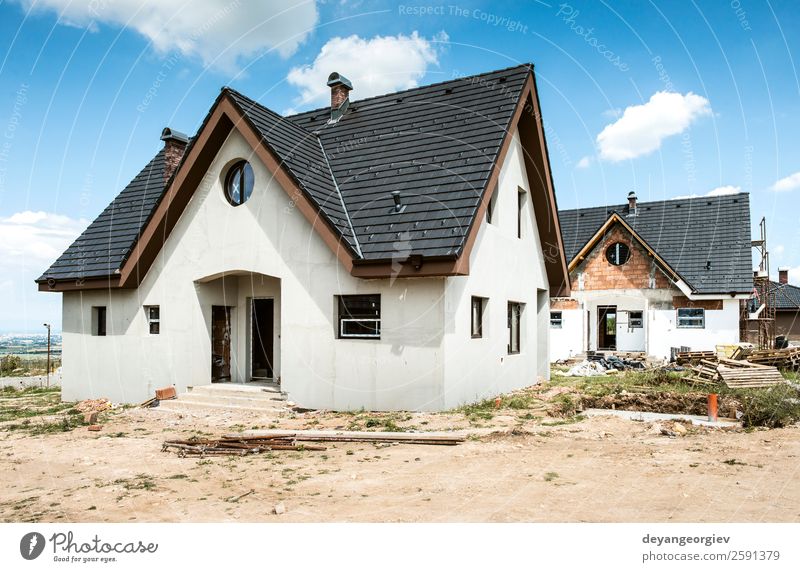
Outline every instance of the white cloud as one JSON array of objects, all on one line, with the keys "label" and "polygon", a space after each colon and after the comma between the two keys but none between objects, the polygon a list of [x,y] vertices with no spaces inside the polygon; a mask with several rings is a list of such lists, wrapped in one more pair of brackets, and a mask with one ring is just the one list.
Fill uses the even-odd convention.
[{"label": "white cloud", "polygon": [[294,103],[299,106],[329,103],[330,91],[326,84],[329,74],[335,71],[350,79],[353,84],[352,99],[358,99],[416,87],[430,65],[437,65],[441,46],[448,41],[447,33],[441,32],[429,40],[414,31],[411,35],[381,36],[365,39],[355,35],[333,38],[324,45],[312,64],[292,68],[288,75],[288,82],[300,89],[300,94]]},{"label": "white cloud", "polygon": [[702,196],[706,196],[710,197],[717,196],[721,196],[740,193],[742,188],[738,186],[729,185],[718,187],[702,195],[695,194],[685,195],[674,197],[674,199],[678,199],[695,198]]},{"label": "white cloud", "polygon": [[52,323],[58,331],[61,321],[61,296],[38,292],[34,282],[47,268],[86,227],[89,222],[42,211],[22,211],[0,220],[0,294],[0,330],[41,331],[42,322]]},{"label": "white cloud", "polygon": [[779,180],[771,187],[772,191],[781,192],[791,191],[800,188],[800,171]]},{"label": "white cloud", "polygon": [[23,211],[6,218],[0,219],[0,266],[6,268],[15,267],[28,267],[43,272],[84,229],[89,222],[85,220],[77,220],[66,216],[40,211]]},{"label": "white cloud", "polygon": [[585,169],[589,167],[592,163],[592,158],[589,156],[585,156],[580,159],[576,165],[576,168],[581,169]]},{"label": "white cloud", "polygon": [[654,94],[646,104],[627,107],[620,118],[615,122],[606,126],[597,137],[597,142],[602,159],[613,161],[620,161],[648,154],[660,148],[662,142],[665,138],[684,132],[696,119],[711,113],[709,101],[705,98],[690,92],[684,95],[678,93],[661,91]]},{"label": "white cloud", "polygon": [[318,21],[316,2],[312,0],[271,0],[267,2],[245,2],[241,0],[204,0],[200,2],[185,0],[162,0],[144,3],[139,0],[91,0],[84,2],[69,0],[17,0],[26,8],[33,7],[33,13],[53,12],[59,15],[61,23],[97,30],[100,24],[129,27],[149,40],[161,54],[176,50],[185,56],[195,56],[201,58],[204,64],[227,70],[233,69],[240,58],[257,55],[274,48],[283,58],[292,55],[309,34]]}]

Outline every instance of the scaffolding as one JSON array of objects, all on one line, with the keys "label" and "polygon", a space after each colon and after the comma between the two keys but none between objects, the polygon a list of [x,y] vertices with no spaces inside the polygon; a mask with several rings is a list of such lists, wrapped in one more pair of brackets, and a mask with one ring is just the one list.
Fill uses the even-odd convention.
[{"label": "scaffolding", "polygon": [[757,344],[760,349],[773,349],[775,334],[775,308],[772,289],[770,281],[769,254],[767,247],[766,222],[763,216],[760,223],[760,240],[752,240],[752,247],[756,249],[760,259],[758,269],[754,273],[754,283],[755,309],[750,308],[749,320],[757,325]]}]

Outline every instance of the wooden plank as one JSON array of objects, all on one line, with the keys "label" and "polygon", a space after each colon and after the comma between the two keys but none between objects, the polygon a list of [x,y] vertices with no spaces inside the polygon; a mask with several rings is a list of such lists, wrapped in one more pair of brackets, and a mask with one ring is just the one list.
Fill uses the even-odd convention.
[{"label": "wooden plank", "polygon": [[441,441],[463,442],[466,438],[466,432],[385,432],[310,430],[299,430],[290,432],[278,430],[249,430],[241,433],[226,434],[222,438],[233,439],[238,438],[265,437],[269,438],[278,436],[294,438],[299,441],[307,440],[368,441],[413,441],[417,442],[430,441],[434,442]]}]

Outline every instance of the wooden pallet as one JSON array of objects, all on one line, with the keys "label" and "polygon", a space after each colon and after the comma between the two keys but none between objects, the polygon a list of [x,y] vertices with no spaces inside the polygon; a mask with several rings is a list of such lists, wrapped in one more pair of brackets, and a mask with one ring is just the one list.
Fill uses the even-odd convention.
[{"label": "wooden pallet", "polygon": [[717,359],[716,351],[690,351],[688,352],[678,352],[676,355],[676,363],[679,365],[696,365],[702,360],[708,360],[713,361]]},{"label": "wooden pallet", "polygon": [[766,387],[786,383],[778,368],[766,366],[746,367],[732,367],[721,364],[717,370],[723,382],[730,388],[741,388]]},{"label": "wooden pallet", "polygon": [[787,348],[779,350],[759,350],[753,351],[747,356],[747,360],[752,363],[763,365],[773,366],[782,369],[787,369],[795,371],[800,371],[800,348]]}]

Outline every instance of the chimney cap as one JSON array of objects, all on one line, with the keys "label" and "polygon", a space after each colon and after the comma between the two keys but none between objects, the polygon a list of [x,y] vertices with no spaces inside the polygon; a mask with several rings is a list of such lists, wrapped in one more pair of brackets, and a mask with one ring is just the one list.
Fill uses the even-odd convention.
[{"label": "chimney cap", "polygon": [[354,89],[349,79],[342,75],[337,72],[333,72],[328,76],[327,86],[332,87],[339,85],[343,86],[350,90]]},{"label": "chimney cap", "polygon": [[186,134],[172,129],[166,126],[162,131],[161,137],[160,139],[165,142],[170,141],[176,141],[185,144],[189,142],[189,138]]},{"label": "chimney cap", "polygon": [[780,272],[787,272],[789,271],[789,267],[779,267],[778,270]]},{"label": "chimney cap", "polygon": [[635,191],[630,191],[627,196],[629,197],[627,198],[637,198]]}]

